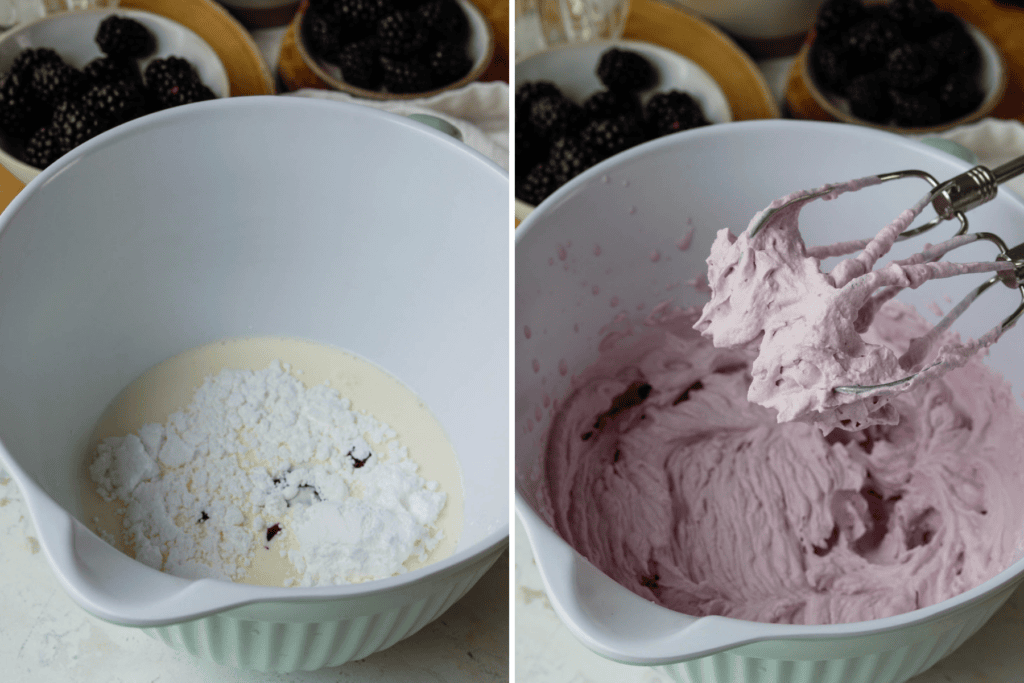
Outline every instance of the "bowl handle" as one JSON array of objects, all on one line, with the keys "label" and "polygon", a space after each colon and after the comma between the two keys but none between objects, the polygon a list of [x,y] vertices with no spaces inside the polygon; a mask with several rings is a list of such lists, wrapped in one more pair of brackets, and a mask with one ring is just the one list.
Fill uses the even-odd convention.
[{"label": "bowl handle", "polygon": [[19,470],[10,472],[18,483],[36,529],[41,547],[62,586],[81,607],[97,617],[116,624],[139,627],[164,625],[189,620],[244,603],[251,595],[245,595],[245,587],[231,582],[209,580],[191,581],[156,570],[127,556],[104,541],[64,509],[33,481]]},{"label": "bowl handle", "polygon": [[559,537],[517,493],[516,511],[527,533],[548,598],[559,617],[583,644],[598,654],[620,662],[642,665],[668,664],[693,659],[764,639],[763,629],[757,624],[723,617],[693,617],[660,606],[628,590],[610,578]]},{"label": "bowl handle", "polygon": [[439,117],[426,114],[415,113],[409,114],[406,117],[429,126],[449,135],[460,142],[464,141],[461,131],[456,127],[447,121]]}]

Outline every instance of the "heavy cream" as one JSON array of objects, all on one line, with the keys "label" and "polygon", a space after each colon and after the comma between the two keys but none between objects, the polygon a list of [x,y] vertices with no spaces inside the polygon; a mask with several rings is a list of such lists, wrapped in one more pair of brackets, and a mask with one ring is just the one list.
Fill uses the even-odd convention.
[{"label": "heavy cream", "polygon": [[[338,348],[295,339],[258,338],[220,341],[180,354],[150,369],[121,392],[102,415],[90,442],[82,494],[86,518],[121,550],[166,571],[190,577],[211,576],[267,585],[345,583],[408,571],[451,555],[462,529],[462,484],[456,456],[441,426],[415,394],[381,369]],[[120,493],[119,500],[105,501],[102,494]]]}]

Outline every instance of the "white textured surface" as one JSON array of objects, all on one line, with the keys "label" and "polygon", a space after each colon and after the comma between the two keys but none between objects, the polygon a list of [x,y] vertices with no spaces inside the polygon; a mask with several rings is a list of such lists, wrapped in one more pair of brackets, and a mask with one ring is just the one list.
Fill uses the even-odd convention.
[{"label": "white textured surface", "polygon": [[3,670],[0,679],[5,683],[116,683],[121,681],[230,682],[323,682],[446,681],[484,683],[508,681],[508,553],[504,554],[462,600],[419,632],[391,648],[340,667],[283,675],[240,671],[200,661],[172,649],[136,629],[111,625],[84,612],[62,590],[41,552],[36,533],[14,482],[0,469],[0,660]]},{"label": "white textured surface", "polygon": [[[547,598],[523,526],[517,520],[515,532],[515,664],[518,681],[533,683],[670,683],[672,678],[657,669],[615,663],[589,651],[575,638],[556,616]],[[1024,650],[1019,646],[1024,640],[1024,588],[1020,588],[982,629],[950,656],[907,683],[1018,683],[1024,679]]]}]

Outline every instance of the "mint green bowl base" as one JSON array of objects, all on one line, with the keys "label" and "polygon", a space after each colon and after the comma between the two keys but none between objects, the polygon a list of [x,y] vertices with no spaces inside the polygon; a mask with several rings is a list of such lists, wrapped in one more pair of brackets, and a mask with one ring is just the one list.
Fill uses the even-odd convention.
[{"label": "mint green bowl base", "polygon": [[289,672],[339,666],[387,648],[412,635],[441,615],[468,592],[501,555],[507,544],[503,544],[474,562],[442,576],[438,580],[379,596],[313,603],[290,602],[260,603],[218,613],[203,618],[161,627],[142,629],[145,633],[175,649],[212,662],[241,669],[269,672]]},{"label": "mint green bowl base", "polygon": [[957,618],[946,619],[916,628],[843,640],[807,641],[791,640],[767,641],[749,645],[701,658],[660,667],[672,680],[681,683],[851,683],[902,683],[925,671],[950,654],[981,628],[1009,598],[1017,587],[1015,583],[979,602]]}]

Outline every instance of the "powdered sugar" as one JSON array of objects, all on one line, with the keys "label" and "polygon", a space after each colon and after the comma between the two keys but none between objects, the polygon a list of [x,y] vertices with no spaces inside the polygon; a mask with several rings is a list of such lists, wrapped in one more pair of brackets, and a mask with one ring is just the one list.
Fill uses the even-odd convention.
[{"label": "powdered sugar", "polygon": [[425,480],[390,426],[352,408],[350,401],[328,385],[307,388],[289,372],[290,366],[275,361],[263,370],[225,370],[206,378],[185,410],[172,413],[165,424],[147,424],[136,433],[102,440],[89,471],[103,499],[123,502],[124,539],[144,563],[185,578],[215,577],[240,581],[260,545],[277,547],[295,567],[294,582],[307,586],[356,582],[400,574],[410,558],[423,560],[444,535],[435,525],[447,498],[436,483]]}]

